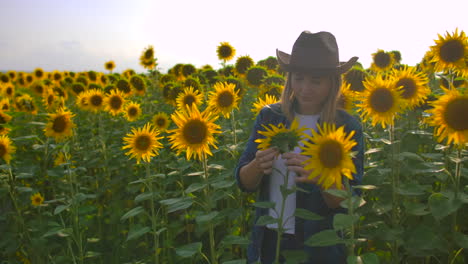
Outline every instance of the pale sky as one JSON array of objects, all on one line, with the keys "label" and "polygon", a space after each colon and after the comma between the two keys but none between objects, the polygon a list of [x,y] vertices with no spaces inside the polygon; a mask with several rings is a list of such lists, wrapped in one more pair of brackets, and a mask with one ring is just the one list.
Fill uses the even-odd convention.
[{"label": "pale sky", "polygon": [[275,55],[276,48],[289,53],[295,40],[304,29],[312,32],[329,31],[336,36],[342,62],[356,55],[365,68],[370,66],[372,53],[380,49],[387,51],[398,50],[402,55],[402,63],[416,65],[440,34],[451,33],[457,28],[468,33],[468,0],[394,0],[390,1],[364,0],[279,1],[275,0],[152,0],[0,0],[0,70],[32,71],[38,66],[47,71],[59,70],[64,71],[105,71],[103,64],[109,60],[115,60],[117,72],[130,68],[140,72],[144,70],[139,64],[139,58],[144,48],[153,44],[160,71],[165,72],[177,63],[189,63],[199,67],[208,63],[217,69],[221,66],[216,54],[216,49],[220,42],[228,42],[237,50],[235,59],[227,63],[233,64],[238,56],[249,55],[256,61]]}]

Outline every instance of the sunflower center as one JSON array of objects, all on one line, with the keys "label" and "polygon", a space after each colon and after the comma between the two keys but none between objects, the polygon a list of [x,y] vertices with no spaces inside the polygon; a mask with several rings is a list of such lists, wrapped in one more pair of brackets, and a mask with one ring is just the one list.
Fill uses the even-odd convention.
[{"label": "sunflower center", "polygon": [[468,116],[465,114],[468,113],[468,98],[458,98],[448,103],[446,109],[443,114],[445,122],[447,123],[449,127],[457,131],[462,131],[468,129]]},{"label": "sunflower center", "polygon": [[228,45],[224,45],[220,47],[219,51],[222,58],[226,58],[231,56],[232,55],[232,51],[231,47],[227,46]]},{"label": "sunflower center", "polygon": [[93,95],[92,97],[91,95],[90,101],[93,106],[101,106],[103,101],[103,98],[99,95]]},{"label": "sunflower center", "polygon": [[5,124],[7,122],[3,115],[0,115],[0,124]]},{"label": "sunflower center", "polygon": [[416,84],[414,80],[410,78],[403,78],[399,80],[396,85],[398,87],[402,86],[401,88],[402,92],[401,96],[405,99],[409,99],[413,97],[416,94],[417,88]]},{"label": "sunflower center", "polygon": [[440,48],[440,55],[441,59],[445,62],[453,63],[464,57],[464,45],[458,40],[450,40],[443,44]]},{"label": "sunflower center", "polygon": [[343,151],[340,143],[333,140],[330,140],[323,143],[319,151],[319,157],[320,161],[326,169],[327,168],[335,168],[339,166],[341,162],[343,153]]},{"label": "sunflower center", "polygon": [[380,68],[384,68],[388,67],[391,61],[391,59],[390,54],[384,52],[380,52],[376,54],[374,58],[374,63]]},{"label": "sunflower center", "polygon": [[164,127],[166,123],[166,120],[163,118],[158,118],[156,121],[157,126],[160,127]]},{"label": "sunflower center", "polygon": [[149,150],[149,149],[151,145],[151,138],[147,135],[139,135],[135,140],[135,148],[139,150],[140,151],[145,151]]},{"label": "sunflower center", "polygon": [[371,94],[369,100],[371,108],[377,112],[382,113],[389,111],[393,106],[394,104],[394,99],[392,93],[386,88],[378,88]]},{"label": "sunflower center", "polygon": [[6,94],[9,96],[11,96],[13,93],[13,89],[10,87],[9,86],[6,90]]},{"label": "sunflower center", "polygon": [[128,109],[128,115],[132,117],[137,115],[138,112],[136,108],[134,107],[132,107]]},{"label": "sunflower center", "polygon": [[350,89],[357,92],[361,92],[364,91],[365,87],[364,88],[363,82],[365,78],[365,73],[359,70],[350,70],[349,72],[344,75],[345,79],[350,85]]},{"label": "sunflower center", "polygon": [[208,133],[208,129],[207,125],[203,122],[199,120],[189,120],[185,125],[182,130],[182,134],[184,139],[190,144],[198,144],[203,143],[206,138]]},{"label": "sunflower center", "polygon": [[234,98],[231,92],[227,91],[223,91],[225,92],[220,93],[218,97],[218,102],[219,106],[220,106],[224,108],[230,107],[233,103],[234,102]]},{"label": "sunflower center", "polygon": [[0,157],[5,157],[3,156],[7,154],[7,149],[5,145],[4,144],[0,144]]},{"label": "sunflower center", "polygon": [[66,129],[68,121],[66,117],[64,116],[59,116],[54,119],[52,127],[53,130],[58,133],[62,133]]},{"label": "sunflower center", "polygon": [[183,104],[186,105],[191,106],[195,101],[195,100],[194,96],[190,95],[188,95],[184,97]]},{"label": "sunflower center", "polygon": [[117,110],[121,109],[123,102],[120,97],[116,96],[112,97],[111,97],[110,101],[110,105],[112,109]]},{"label": "sunflower center", "polygon": [[54,95],[49,95],[47,98],[47,103],[49,106],[53,104],[54,100]]}]

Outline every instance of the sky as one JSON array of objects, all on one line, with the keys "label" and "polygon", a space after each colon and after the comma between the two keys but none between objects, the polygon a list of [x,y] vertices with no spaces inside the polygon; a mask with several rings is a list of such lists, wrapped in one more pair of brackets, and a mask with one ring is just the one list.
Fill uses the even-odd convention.
[{"label": "sky", "polygon": [[165,72],[177,63],[190,64],[199,67],[208,64],[217,69],[222,67],[215,51],[221,42],[229,42],[236,50],[236,57],[227,64],[234,64],[237,57],[249,55],[255,62],[274,55],[277,49],[290,53],[295,40],[304,29],[313,32],[328,31],[334,34],[338,43],[341,62],[358,55],[360,64],[367,68],[372,63],[372,54],[379,49],[386,51],[399,50],[402,56],[402,64],[415,65],[420,62],[425,53],[439,36],[459,30],[468,31],[468,0],[394,0],[390,1],[370,0],[311,0],[307,1],[295,0],[282,1],[272,0],[87,0],[0,0],[0,70],[31,71],[38,67],[48,71],[105,71],[103,64],[112,59],[117,65],[115,71],[120,72],[130,68],[140,73],[145,71],[139,64],[139,58],[144,49],[151,44],[154,48],[159,70]]}]

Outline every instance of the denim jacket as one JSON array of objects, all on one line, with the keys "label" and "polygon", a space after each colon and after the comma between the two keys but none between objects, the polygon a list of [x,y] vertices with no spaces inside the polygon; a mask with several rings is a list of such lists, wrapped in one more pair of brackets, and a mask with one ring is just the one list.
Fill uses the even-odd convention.
[{"label": "denim jacket", "polygon": [[[298,187],[308,192],[296,192],[296,208],[303,208],[309,210],[314,213],[321,215],[324,219],[316,221],[310,220],[306,220],[296,217],[296,228],[295,235],[301,244],[309,237],[321,231],[328,229],[333,229],[333,218],[336,213],[346,213],[346,209],[340,208],[332,209],[327,206],[317,185],[306,183],[297,183]],[[290,123],[282,112],[279,103],[276,103],[265,107],[261,110],[257,117],[252,131],[247,143],[246,148],[240,158],[237,166],[235,170],[235,175],[238,185],[242,191],[249,192],[259,191],[258,197],[257,201],[269,201],[269,176],[264,176],[257,189],[248,189],[241,184],[239,174],[240,168],[249,163],[254,159],[258,144],[254,140],[264,137],[257,132],[265,130],[262,125],[272,124],[276,126],[281,123],[288,127]],[[336,117],[336,123],[337,127],[344,125],[346,133],[355,132],[353,139],[358,143],[351,149],[357,153],[353,160],[356,170],[350,185],[357,185],[361,183],[363,172],[364,143],[363,140],[362,127],[358,119],[343,110],[338,110]],[[308,263],[346,263],[346,251],[343,245],[339,245],[324,247],[304,247],[310,258]],[[251,243],[248,247],[247,253],[248,263],[252,263],[260,260],[260,254],[262,246],[264,230],[264,226],[253,225],[251,239]],[[259,217],[268,214],[268,208],[256,208],[255,224]]]}]

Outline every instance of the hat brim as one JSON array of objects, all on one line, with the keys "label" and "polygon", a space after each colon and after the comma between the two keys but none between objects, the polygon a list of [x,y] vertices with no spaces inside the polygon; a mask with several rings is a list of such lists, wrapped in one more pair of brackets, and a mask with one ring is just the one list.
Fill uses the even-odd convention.
[{"label": "hat brim", "polygon": [[288,72],[306,72],[311,73],[315,75],[322,76],[327,75],[342,74],[348,71],[357,61],[359,57],[353,57],[346,62],[340,62],[336,68],[313,68],[295,67],[294,65],[290,65],[290,61],[291,55],[280,50],[276,49],[276,53],[278,62],[281,69]]}]

